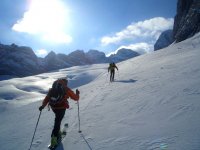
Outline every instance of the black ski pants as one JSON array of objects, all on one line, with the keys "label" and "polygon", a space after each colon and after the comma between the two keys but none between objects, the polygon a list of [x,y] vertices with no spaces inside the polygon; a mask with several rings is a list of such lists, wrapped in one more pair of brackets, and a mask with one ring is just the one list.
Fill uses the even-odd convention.
[{"label": "black ski pants", "polygon": [[54,136],[58,137],[58,136],[60,129],[61,122],[65,114],[66,109],[54,109],[53,111],[55,115],[54,127],[52,131],[51,137]]},{"label": "black ski pants", "polygon": [[110,82],[114,81],[115,70],[114,69],[110,71]]}]

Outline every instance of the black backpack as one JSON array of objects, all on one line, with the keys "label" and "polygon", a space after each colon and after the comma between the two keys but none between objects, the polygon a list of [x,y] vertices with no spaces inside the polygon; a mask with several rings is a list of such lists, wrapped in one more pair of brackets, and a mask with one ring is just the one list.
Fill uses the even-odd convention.
[{"label": "black backpack", "polygon": [[64,96],[66,92],[65,87],[64,88],[63,84],[59,83],[58,79],[57,81],[54,82],[50,91],[50,98],[49,103],[50,105],[54,105],[59,103],[62,102]]}]

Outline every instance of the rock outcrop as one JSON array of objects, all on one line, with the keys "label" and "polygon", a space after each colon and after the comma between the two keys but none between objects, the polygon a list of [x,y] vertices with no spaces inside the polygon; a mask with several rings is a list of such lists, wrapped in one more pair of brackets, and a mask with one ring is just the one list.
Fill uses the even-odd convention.
[{"label": "rock outcrop", "polygon": [[190,37],[191,37],[200,31],[200,0],[178,0],[177,7],[177,13],[174,20],[174,24],[173,33],[175,41],[178,42],[182,41]]}]

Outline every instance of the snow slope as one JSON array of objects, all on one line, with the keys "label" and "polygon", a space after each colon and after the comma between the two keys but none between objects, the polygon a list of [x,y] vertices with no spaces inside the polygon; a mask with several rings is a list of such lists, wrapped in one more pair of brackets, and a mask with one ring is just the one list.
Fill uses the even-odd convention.
[{"label": "snow slope", "polygon": [[[69,123],[68,135],[57,150],[139,150],[200,150],[200,117],[200,50],[200,33],[192,38],[159,51],[137,57],[117,64],[120,72],[116,72],[116,81],[113,83],[109,83],[109,77],[107,71],[107,64],[68,68],[58,71],[25,78],[0,81],[0,116],[1,120],[0,129],[0,150],[23,150],[29,148],[31,140],[39,113],[38,108],[45,93],[55,79],[67,75],[70,80],[70,85],[74,90],[78,87],[81,93],[80,106],[81,128],[82,134],[78,133],[77,105],[74,101],[70,101],[70,109],[66,113],[63,123]],[[45,109],[42,113],[33,144],[32,150],[45,150],[50,140],[50,136],[54,118],[52,111]]]}]

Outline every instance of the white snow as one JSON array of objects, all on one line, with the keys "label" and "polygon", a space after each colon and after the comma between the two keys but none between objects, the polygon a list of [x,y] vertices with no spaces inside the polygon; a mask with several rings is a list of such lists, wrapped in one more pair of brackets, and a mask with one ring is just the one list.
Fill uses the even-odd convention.
[{"label": "white snow", "polygon": [[[119,70],[116,74],[116,81],[113,83],[109,83],[109,76],[107,72],[107,64],[93,65],[69,68],[52,72],[24,78],[16,78],[9,80],[0,81],[0,150],[28,150],[39,114],[38,108],[41,104],[46,93],[55,79],[68,76],[69,80],[69,87],[80,90],[80,108],[81,126],[82,134],[78,133],[78,118],[77,105],[75,101],[70,100],[70,109],[66,111],[62,124],[69,123],[68,133],[62,144],[57,150],[159,150],[200,150],[200,55],[200,33],[192,38],[178,44],[174,44],[167,48],[148,54],[143,55],[117,64]],[[54,120],[54,115],[52,111],[44,109],[41,116],[31,150],[46,150],[49,143]]]}]

